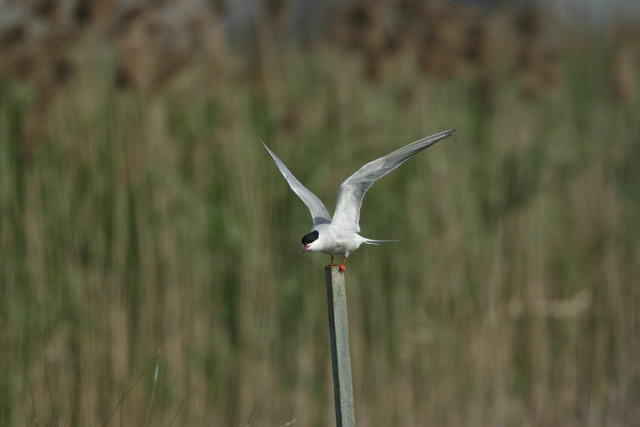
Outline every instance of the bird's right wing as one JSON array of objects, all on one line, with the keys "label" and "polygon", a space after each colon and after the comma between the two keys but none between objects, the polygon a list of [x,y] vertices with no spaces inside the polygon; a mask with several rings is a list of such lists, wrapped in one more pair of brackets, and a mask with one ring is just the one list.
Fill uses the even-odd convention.
[{"label": "bird's right wing", "polygon": [[360,232],[359,220],[362,201],[365,194],[373,184],[377,180],[394,170],[414,155],[424,150],[439,141],[452,135],[455,129],[441,132],[419,140],[405,146],[383,157],[368,163],[362,167],[340,185],[332,224],[339,228]]},{"label": "bird's right wing", "polygon": [[306,205],[310,211],[313,219],[314,226],[319,224],[331,222],[331,216],[326,208],[320,199],[297,180],[297,179],[289,170],[281,160],[261,141],[260,141],[264,147],[272,157],[278,168],[287,181],[290,187]]}]

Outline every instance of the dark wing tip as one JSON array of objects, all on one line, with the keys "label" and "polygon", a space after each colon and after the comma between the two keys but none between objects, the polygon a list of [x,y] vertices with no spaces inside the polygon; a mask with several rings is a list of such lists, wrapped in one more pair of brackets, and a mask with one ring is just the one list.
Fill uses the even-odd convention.
[{"label": "dark wing tip", "polygon": [[435,134],[439,136],[436,138],[436,142],[449,137],[458,129],[454,128],[452,129],[440,132],[439,134]]},{"label": "dark wing tip", "polygon": [[259,141],[267,151],[273,158],[274,154],[270,148],[260,139],[259,140]]}]

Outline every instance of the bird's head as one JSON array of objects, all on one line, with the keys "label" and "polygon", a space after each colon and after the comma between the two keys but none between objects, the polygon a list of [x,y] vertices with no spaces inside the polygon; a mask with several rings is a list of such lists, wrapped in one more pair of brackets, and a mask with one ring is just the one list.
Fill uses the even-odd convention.
[{"label": "bird's head", "polygon": [[301,241],[303,246],[303,252],[310,251],[317,251],[317,249],[314,249],[314,244],[316,244],[318,240],[319,236],[319,231],[315,230],[311,232],[302,237]]}]

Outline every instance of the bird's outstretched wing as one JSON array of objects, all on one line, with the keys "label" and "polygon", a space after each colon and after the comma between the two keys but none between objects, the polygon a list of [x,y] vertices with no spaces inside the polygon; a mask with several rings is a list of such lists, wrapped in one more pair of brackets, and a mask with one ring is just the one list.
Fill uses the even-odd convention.
[{"label": "bird's outstretched wing", "polygon": [[385,156],[366,164],[342,183],[339,189],[332,225],[347,230],[360,231],[359,223],[360,211],[363,197],[374,182],[394,170],[411,157],[439,141],[450,136],[456,129],[444,131],[409,144]]},{"label": "bird's outstretched wing", "polygon": [[298,180],[289,170],[281,160],[261,141],[260,141],[264,147],[272,157],[278,168],[287,181],[290,187],[306,205],[310,211],[313,219],[314,226],[319,224],[331,222],[331,216],[326,208],[320,199],[303,185]]}]

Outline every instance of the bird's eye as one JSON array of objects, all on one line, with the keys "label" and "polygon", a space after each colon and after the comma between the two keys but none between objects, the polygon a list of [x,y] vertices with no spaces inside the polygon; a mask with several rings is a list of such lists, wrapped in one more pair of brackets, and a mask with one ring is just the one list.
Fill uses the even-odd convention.
[{"label": "bird's eye", "polygon": [[305,235],[301,240],[301,241],[303,245],[307,245],[313,242],[318,239],[319,235],[318,231],[312,231],[312,232]]}]

